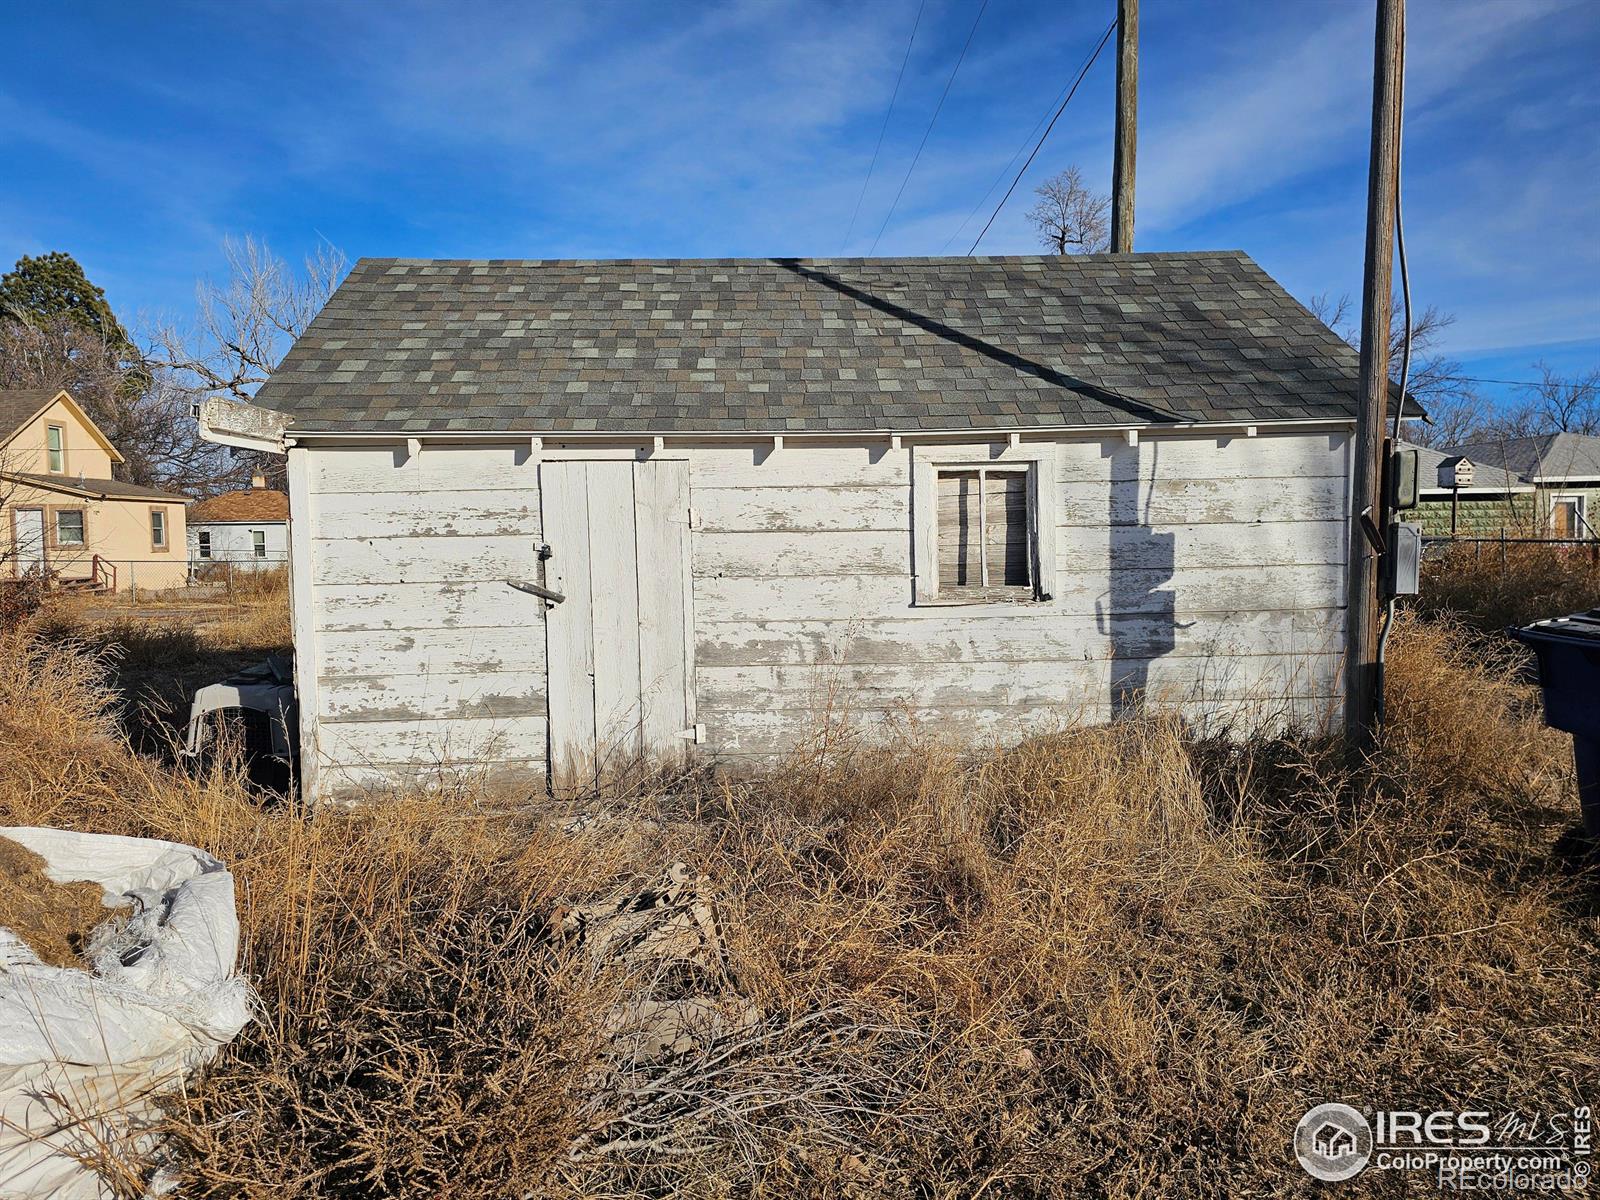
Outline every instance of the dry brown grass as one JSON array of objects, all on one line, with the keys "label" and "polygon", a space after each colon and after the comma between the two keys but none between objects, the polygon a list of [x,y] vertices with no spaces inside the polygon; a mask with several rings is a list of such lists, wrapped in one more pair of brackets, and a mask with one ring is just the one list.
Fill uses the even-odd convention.
[{"label": "dry brown grass", "polygon": [[1486,544],[1448,547],[1430,554],[1424,564],[1422,592],[1412,606],[1424,615],[1451,615],[1492,634],[1541,619],[1600,607],[1600,548],[1511,544],[1503,547]]},{"label": "dry brown grass", "polygon": [[102,903],[102,888],[91,882],[54,883],[45,872],[46,859],[16,842],[0,836],[0,926],[15,933],[43,964],[60,967],[84,967],[83,953],[89,933],[111,915]]},{"label": "dry brown grass", "polygon": [[166,751],[187,720],[193,692],[273,653],[290,655],[292,643],[287,593],[281,585],[284,572],[262,572],[278,579],[280,584],[263,583],[259,592],[235,601],[219,602],[202,598],[160,606],[96,596],[56,596],[20,627],[24,632],[49,643],[91,654],[100,664],[117,698],[116,710],[137,748],[154,754]]},{"label": "dry brown grass", "polygon": [[[838,737],[761,777],[737,782],[699,774],[603,804],[607,817],[566,832],[570,810],[525,797],[472,793],[396,797],[357,811],[262,812],[226,768],[190,779],[128,752],[95,656],[17,633],[0,644],[0,820],[169,837],[198,844],[230,863],[238,878],[244,965],[262,993],[263,1015],[172,1111],[192,1196],[1274,1196],[1317,1193],[1287,1152],[1294,1121],[1314,1102],[1551,1111],[1599,1079],[1600,938],[1592,884],[1554,851],[1575,813],[1564,740],[1542,728],[1513,672],[1482,666],[1453,629],[1407,623],[1394,641],[1388,741],[1378,762],[1356,769],[1316,741],[1198,742],[1158,715],[977,752],[909,738],[887,748]],[[589,959],[558,932],[566,906],[640,888],[676,859],[707,875],[726,944],[726,965],[708,985],[756,1004],[759,1026],[671,1062],[619,1062],[607,1015],[645,984],[639,965]],[[1412,1179],[1396,1174],[1363,1181],[1398,1195]]]}]

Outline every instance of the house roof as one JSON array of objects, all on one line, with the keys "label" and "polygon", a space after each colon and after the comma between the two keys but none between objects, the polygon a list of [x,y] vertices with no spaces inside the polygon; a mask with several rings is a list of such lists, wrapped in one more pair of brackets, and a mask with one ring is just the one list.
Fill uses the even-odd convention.
[{"label": "house roof", "polygon": [[1472,487],[1462,491],[1504,493],[1517,492],[1531,492],[1533,488],[1518,477],[1491,465],[1482,464],[1472,456],[1402,441],[1397,444],[1399,448],[1418,451],[1419,491],[1425,493],[1441,493],[1447,496],[1451,490],[1439,484],[1439,468],[1444,464],[1465,457],[1474,464],[1474,481]]},{"label": "house roof", "polygon": [[209,523],[248,522],[274,522],[287,520],[289,501],[287,493],[262,487],[219,494],[198,502],[189,509],[187,520],[190,525]]},{"label": "house roof", "polygon": [[1538,480],[1557,481],[1569,479],[1600,479],[1600,437],[1564,432],[1548,435],[1499,439],[1485,439],[1451,448],[1453,453],[1463,454],[1475,463],[1491,463],[1502,467],[1529,481]]},{"label": "house roof", "polygon": [[38,487],[78,495],[102,499],[143,499],[184,502],[190,499],[184,494],[168,492],[159,489],[118,480],[78,476],[17,472],[6,472],[4,476]]},{"label": "house roof", "polygon": [[952,430],[1353,417],[1357,392],[1357,354],[1240,251],[1063,257],[794,260],[481,261],[362,259],[253,400],[289,415],[294,432],[820,432]]},{"label": "house roof", "polygon": [[65,389],[57,388],[37,389],[0,389],[0,447],[8,442],[29,422],[59,397],[77,416],[88,431],[116,463],[125,462],[124,458],[89,416]]},{"label": "house roof", "polygon": [[59,389],[0,389],[0,440],[5,440],[15,433],[34,416],[51,402],[58,393]]}]

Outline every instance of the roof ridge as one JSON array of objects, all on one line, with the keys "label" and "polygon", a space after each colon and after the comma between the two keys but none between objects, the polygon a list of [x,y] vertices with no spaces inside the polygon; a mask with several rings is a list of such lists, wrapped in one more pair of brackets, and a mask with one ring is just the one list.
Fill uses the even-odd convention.
[{"label": "roof ridge", "polygon": [[1174,261],[1206,259],[1255,261],[1242,248],[1174,251],[1143,251],[1126,254],[1109,252],[1075,255],[1046,254],[957,256],[953,255],[893,256],[828,256],[762,255],[718,257],[518,258],[476,258],[361,256],[355,266],[368,265],[535,266],[700,266],[791,263],[822,264],[887,264],[902,265],[947,264],[1034,263],[1063,265],[1082,263],[1127,263],[1143,261]]}]

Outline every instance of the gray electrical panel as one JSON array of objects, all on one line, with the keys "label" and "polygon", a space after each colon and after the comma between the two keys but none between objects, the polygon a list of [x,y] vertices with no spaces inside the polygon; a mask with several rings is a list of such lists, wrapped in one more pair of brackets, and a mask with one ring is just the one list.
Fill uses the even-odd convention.
[{"label": "gray electrical panel", "polygon": [[1422,549],[1422,527],[1419,523],[1399,522],[1390,523],[1388,530],[1388,552],[1384,557],[1384,592],[1389,597],[1416,595],[1419,590]]}]

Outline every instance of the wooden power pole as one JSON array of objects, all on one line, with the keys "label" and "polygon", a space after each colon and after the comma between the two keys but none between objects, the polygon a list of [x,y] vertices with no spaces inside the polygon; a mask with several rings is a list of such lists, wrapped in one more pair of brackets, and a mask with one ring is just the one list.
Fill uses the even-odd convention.
[{"label": "wooden power pole", "polygon": [[1138,74],[1138,0],[1118,0],[1118,14],[1115,134],[1111,248],[1114,253],[1129,254],[1133,251],[1136,156]]},{"label": "wooden power pole", "polygon": [[1353,744],[1363,752],[1372,749],[1376,736],[1379,554],[1372,540],[1384,527],[1381,459],[1389,386],[1388,343],[1392,302],[1392,275],[1399,145],[1400,55],[1405,0],[1377,0],[1372,127],[1359,363],[1359,388],[1348,561],[1346,732]]}]

